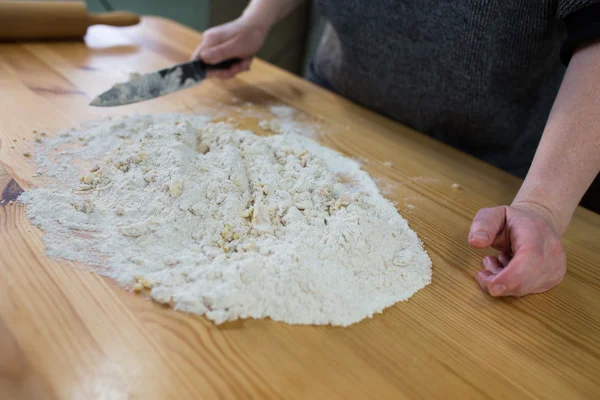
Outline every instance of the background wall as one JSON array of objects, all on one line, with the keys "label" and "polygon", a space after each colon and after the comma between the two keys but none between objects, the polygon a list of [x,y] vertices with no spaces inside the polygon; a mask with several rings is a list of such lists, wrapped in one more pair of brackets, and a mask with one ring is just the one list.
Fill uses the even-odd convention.
[{"label": "background wall", "polygon": [[[174,20],[200,31],[204,31],[210,27],[235,19],[240,15],[247,4],[249,0],[98,0],[86,0],[90,12],[99,12],[109,10],[127,10],[141,14],[163,16]],[[322,29],[323,22],[314,11],[311,2],[307,1],[304,5],[300,7],[285,20],[275,26],[258,56],[291,72],[302,75],[313,53]]]},{"label": "background wall", "polygon": [[[162,0],[86,0],[88,8],[91,12],[99,12],[112,9],[119,10],[128,10],[139,14],[158,15],[172,19],[198,30],[205,30],[209,23],[209,12],[210,0],[172,0],[168,1]],[[220,2],[230,2],[227,0]]]}]

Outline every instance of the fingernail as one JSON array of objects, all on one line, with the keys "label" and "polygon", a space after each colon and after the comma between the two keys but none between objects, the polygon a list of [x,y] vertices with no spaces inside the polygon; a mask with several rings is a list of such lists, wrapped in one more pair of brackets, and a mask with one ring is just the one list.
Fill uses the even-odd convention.
[{"label": "fingernail", "polygon": [[478,231],[474,233],[473,232],[472,238],[477,240],[480,241],[488,241],[489,239],[489,235],[486,233],[482,231]]},{"label": "fingernail", "polygon": [[212,59],[213,53],[213,52],[204,50],[206,51],[201,52],[200,54],[201,58],[207,61],[210,61]]},{"label": "fingernail", "polygon": [[504,293],[505,289],[506,289],[505,285],[501,284],[494,284],[490,289],[491,293],[494,295],[498,295]]}]

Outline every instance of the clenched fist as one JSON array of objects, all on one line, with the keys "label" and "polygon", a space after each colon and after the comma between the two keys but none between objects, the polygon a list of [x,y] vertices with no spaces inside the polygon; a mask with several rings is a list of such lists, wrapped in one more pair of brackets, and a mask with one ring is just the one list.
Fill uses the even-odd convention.
[{"label": "clenched fist", "polygon": [[501,252],[497,257],[489,256],[483,259],[484,270],[480,271],[476,278],[483,290],[493,296],[520,296],[547,291],[561,282],[566,272],[566,256],[563,249],[558,231],[550,215],[543,207],[528,203],[481,209],[474,218],[468,238],[470,246],[479,249],[491,247]]}]

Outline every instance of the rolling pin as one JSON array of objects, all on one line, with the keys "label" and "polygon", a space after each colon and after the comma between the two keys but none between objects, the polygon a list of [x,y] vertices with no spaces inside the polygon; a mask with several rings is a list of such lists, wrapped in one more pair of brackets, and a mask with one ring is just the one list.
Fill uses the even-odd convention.
[{"label": "rolling pin", "polygon": [[138,24],[139,16],[126,12],[111,12],[99,14],[92,14],[88,13],[85,3],[81,1],[37,1],[19,0],[17,1],[0,1],[0,40],[62,39],[73,39],[82,38],[86,33],[88,27],[97,24],[116,26],[128,26]]}]

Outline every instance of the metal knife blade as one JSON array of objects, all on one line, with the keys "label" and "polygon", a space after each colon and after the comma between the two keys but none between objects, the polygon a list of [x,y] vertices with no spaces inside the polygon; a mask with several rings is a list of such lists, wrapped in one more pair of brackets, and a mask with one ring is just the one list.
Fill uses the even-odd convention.
[{"label": "metal knife blade", "polygon": [[239,59],[230,59],[214,65],[207,64],[200,60],[180,64],[154,72],[141,75],[139,74],[132,74],[129,81],[116,84],[112,88],[96,97],[89,105],[93,106],[106,107],[130,104],[148,100],[181,90],[201,83],[206,77],[207,71],[227,69],[242,60]]}]

